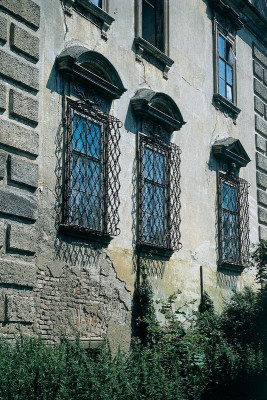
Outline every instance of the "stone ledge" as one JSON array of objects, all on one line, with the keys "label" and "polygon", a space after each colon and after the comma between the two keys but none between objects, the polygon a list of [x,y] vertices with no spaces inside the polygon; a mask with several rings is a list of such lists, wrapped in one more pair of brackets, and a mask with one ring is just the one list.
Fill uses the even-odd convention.
[{"label": "stone ledge", "polygon": [[36,37],[29,33],[25,30],[17,26],[13,23],[11,23],[10,32],[10,41],[11,47],[23,53],[37,61],[39,60],[39,38]]},{"label": "stone ledge", "polygon": [[25,263],[0,259],[0,283],[20,286],[33,287],[36,282],[36,268],[35,264]]},{"label": "stone ledge", "polygon": [[38,100],[32,98],[24,95],[12,89],[10,91],[10,113],[13,115],[23,119],[27,121],[33,122],[37,124],[38,122],[38,107],[39,105]]},{"label": "stone ledge", "polygon": [[21,19],[31,25],[35,28],[39,28],[40,22],[40,7],[34,2],[30,0],[0,0],[0,7],[1,7],[7,10],[13,14],[20,19]]},{"label": "stone ledge", "polygon": [[0,143],[9,147],[17,149],[29,154],[36,156],[39,154],[39,137],[38,133],[32,130],[28,129],[9,121],[0,119]]},{"label": "stone ledge", "polygon": [[0,187],[0,212],[2,213],[16,216],[31,220],[36,220],[37,216],[37,204],[36,199],[23,193],[17,192],[16,191]]},{"label": "stone ledge", "polygon": [[7,78],[11,79],[19,83],[28,88],[38,91],[39,87],[39,73],[38,68],[34,67],[21,59],[2,50],[0,50],[0,74]]}]

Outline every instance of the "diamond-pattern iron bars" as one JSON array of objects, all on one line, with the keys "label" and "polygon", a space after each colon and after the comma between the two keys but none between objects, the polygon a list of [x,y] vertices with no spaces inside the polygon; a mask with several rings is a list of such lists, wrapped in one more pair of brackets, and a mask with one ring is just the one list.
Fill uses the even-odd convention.
[{"label": "diamond-pattern iron bars", "polygon": [[249,238],[248,188],[248,184],[245,180],[236,177],[230,173],[224,174],[219,172],[218,177],[218,198],[219,232],[219,262],[235,265],[246,266],[248,262],[249,246],[250,245]]},{"label": "diamond-pattern iron bars", "polygon": [[181,247],[180,240],[180,153],[179,147],[174,144],[164,142],[155,134],[148,136],[139,133],[139,225],[138,223],[139,237],[138,242],[139,244],[165,250],[177,250]]},{"label": "diamond-pattern iron bars", "polygon": [[119,160],[120,152],[118,144],[120,137],[119,129],[122,125],[118,119],[103,112],[95,107],[92,101],[74,101],[68,100],[67,109],[67,129],[66,142],[64,208],[63,224],[79,231],[85,231],[100,235],[110,235],[114,236],[119,234],[118,224],[119,220],[118,208],[120,204],[118,194],[120,184],[118,179],[120,171]]}]

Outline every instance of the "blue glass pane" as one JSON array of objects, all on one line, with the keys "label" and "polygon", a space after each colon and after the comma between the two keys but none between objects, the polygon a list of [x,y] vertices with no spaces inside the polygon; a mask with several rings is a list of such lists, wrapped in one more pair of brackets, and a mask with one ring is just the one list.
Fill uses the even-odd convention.
[{"label": "blue glass pane", "polygon": [[226,95],[227,99],[231,101],[233,100],[232,91],[232,87],[228,85],[226,85]]},{"label": "blue glass pane", "polygon": [[88,197],[85,211],[87,216],[87,226],[95,230],[101,230],[101,221],[102,223],[101,214],[101,199],[98,197],[90,196],[92,197]]},{"label": "blue glass pane", "polygon": [[219,76],[224,79],[225,79],[225,63],[220,57],[219,62]]},{"label": "blue glass pane", "polygon": [[154,187],[154,192],[155,206],[154,213],[158,216],[164,216],[165,214],[165,189],[161,187],[155,186]]},{"label": "blue glass pane", "polygon": [[95,196],[100,196],[101,191],[102,177],[102,171],[101,164],[98,162],[92,160],[88,160],[87,169],[87,184],[86,189],[87,193],[88,193]]},{"label": "blue glass pane", "polygon": [[151,180],[153,180],[153,151],[147,147],[144,147],[144,156],[143,161],[144,165],[144,169],[143,174],[144,172],[144,178]]},{"label": "blue glass pane", "polygon": [[102,8],[102,0],[90,0],[92,3],[101,8]]},{"label": "blue glass pane", "polygon": [[146,182],[147,183],[144,183],[143,197],[144,195],[143,210],[144,212],[149,214],[153,214],[154,210],[154,201],[153,203],[154,197],[154,185]]},{"label": "blue glass pane", "polygon": [[73,135],[72,142],[73,149],[79,152],[84,153],[85,153],[85,140],[87,128],[86,125],[86,119],[78,115],[74,115],[73,120],[72,131]]},{"label": "blue glass pane", "polygon": [[232,76],[233,68],[231,66],[227,65],[226,66],[226,82],[230,85],[232,86]]},{"label": "blue glass pane", "polygon": [[164,184],[165,182],[165,159],[164,155],[158,152],[155,152],[154,155],[154,181],[158,183]]},{"label": "blue glass pane", "polygon": [[96,158],[100,158],[101,150],[101,126],[97,124],[90,121],[87,121],[88,125],[88,129],[87,144],[88,142],[87,150],[87,154],[91,156]]},{"label": "blue glass pane", "polygon": [[72,174],[72,187],[77,190],[80,191],[85,192],[85,169],[84,162],[83,158],[79,157],[73,157]]},{"label": "blue glass pane", "polygon": [[219,55],[223,58],[225,58],[225,39],[220,35],[219,34],[218,45],[219,51]]},{"label": "blue glass pane", "polygon": [[233,186],[223,183],[222,186],[222,207],[227,210],[232,211],[236,211],[236,188]]},{"label": "blue glass pane", "polygon": [[225,97],[225,81],[221,78],[219,78],[219,94],[220,94]]}]

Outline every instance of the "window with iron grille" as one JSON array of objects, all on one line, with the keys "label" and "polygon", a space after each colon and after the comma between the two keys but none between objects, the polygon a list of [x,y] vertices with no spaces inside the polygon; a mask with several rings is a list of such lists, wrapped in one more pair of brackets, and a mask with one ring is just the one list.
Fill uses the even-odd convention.
[{"label": "window with iron grille", "polygon": [[118,235],[119,231],[117,227],[119,220],[118,212],[119,202],[118,192],[120,187],[118,178],[120,167],[118,162],[120,153],[118,145],[120,134],[119,130],[121,123],[116,118],[97,109],[91,101],[74,101],[68,100],[67,109],[67,132],[65,166],[65,185],[63,226],[82,232],[92,233],[98,235]]},{"label": "window with iron grille", "polygon": [[241,266],[246,266],[248,261],[249,243],[249,226],[248,203],[248,184],[245,180],[236,177],[229,173],[225,174],[219,173],[218,177],[219,211],[219,253],[220,263]]},{"label": "window with iron grille", "polygon": [[180,151],[179,147],[172,143],[166,143],[155,135],[147,136],[139,133],[139,236],[139,245],[144,245],[152,248],[175,251],[180,248],[180,168]]}]

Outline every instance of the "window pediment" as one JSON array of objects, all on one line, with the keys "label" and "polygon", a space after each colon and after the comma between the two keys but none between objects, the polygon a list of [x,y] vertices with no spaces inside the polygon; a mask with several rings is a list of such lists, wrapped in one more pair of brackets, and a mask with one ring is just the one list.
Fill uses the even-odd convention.
[{"label": "window pediment", "polygon": [[239,140],[231,137],[230,137],[216,141],[212,147],[214,155],[218,158],[225,160],[227,162],[236,164],[238,168],[244,167],[251,161],[243,146]]},{"label": "window pediment", "polygon": [[58,56],[56,61],[58,70],[62,72],[66,76],[76,80],[81,81],[86,84],[95,87],[106,95],[112,99],[118,99],[126,91],[120,78],[119,75],[114,67],[102,54],[89,50],[82,46],[71,46],[66,49]]},{"label": "window pediment", "polygon": [[164,126],[168,131],[172,131],[179,130],[185,122],[179,109],[175,102],[171,98],[171,97],[163,93],[157,93],[150,89],[141,89],[136,92],[135,96],[131,100],[131,102],[134,112],[138,115],[154,122],[158,125]]}]

